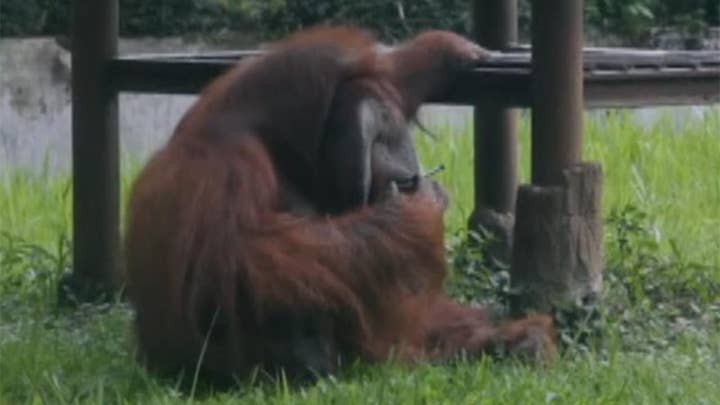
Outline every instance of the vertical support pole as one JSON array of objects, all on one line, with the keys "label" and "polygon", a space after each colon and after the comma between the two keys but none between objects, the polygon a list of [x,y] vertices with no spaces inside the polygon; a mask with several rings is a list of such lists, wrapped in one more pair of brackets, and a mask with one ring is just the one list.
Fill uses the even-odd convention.
[{"label": "vertical support pole", "polygon": [[[475,194],[475,208],[470,220],[470,229],[482,227],[491,233],[496,241],[489,248],[489,253],[494,259],[507,263],[510,259],[517,187],[517,114],[515,110],[495,104],[490,101],[474,106],[474,142],[475,164],[474,178]],[[472,4],[472,13],[474,34],[479,44],[489,49],[502,50],[517,41],[517,0],[474,0]]]},{"label": "vertical support pole", "polygon": [[61,281],[58,299],[62,305],[70,300],[87,301],[99,299],[113,289],[119,269],[119,176],[118,113],[117,94],[109,85],[106,66],[108,61],[117,55],[118,39],[118,0],[73,0],[72,50],[72,125],[73,181],[73,273]]},{"label": "vertical support pole", "polygon": [[533,77],[532,133],[532,184],[545,185],[559,184],[562,179],[562,171],[580,162],[582,142],[583,118],[583,67],[582,63],[583,31],[583,0],[556,0],[551,6],[546,2],[532,0],[532,55]]},{"label": "vertical support pole", "polygon": [[513,312],[564,310],[574,311],[584,303],[596,297],[602,286],[603,253],[602,248],[602,169],[598,163],[581,162],[583,119],[583,0],[556,0],[550,5],[547,1],[532,0],[533,83],[532,108],[532,184],[520,186],[518,193],[511,275],[512,285],[519,293],[511,302]]}]

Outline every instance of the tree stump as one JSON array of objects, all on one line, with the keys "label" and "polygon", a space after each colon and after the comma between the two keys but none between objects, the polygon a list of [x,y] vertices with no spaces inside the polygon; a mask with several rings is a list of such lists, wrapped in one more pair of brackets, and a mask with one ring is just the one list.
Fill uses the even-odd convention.
[{"label": "tree stump", "polygon": [[519,189],[517,202],[511,271],[511,283],[517,293],[511,301],[511,311],[517,314],[533,310],[541,312],[548,312],[556,308],[582,304],[586,299],[595,297],[602,289],[603,249],[603,230],[601,217],[603,172],[600,163],[585,162],[563,171],[562,183],[556,186],[523,185]]}]

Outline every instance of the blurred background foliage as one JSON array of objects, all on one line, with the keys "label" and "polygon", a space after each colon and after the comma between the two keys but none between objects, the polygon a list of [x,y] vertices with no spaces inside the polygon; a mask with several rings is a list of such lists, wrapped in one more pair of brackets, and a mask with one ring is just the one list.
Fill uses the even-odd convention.
[{"label": "blurred background foliage", "polygon": [[[299,28],[323,22],[336,22],[353,23],[374,29],[386,40],[395,40],[428,27],[449,29],[465,34],[469,33],[470,0],[417,0],[409,1],[387,0],[142,0],[120,0],[120,30],[122,36],[166,36],[196,34],[212,36],[226,32],[247,32],[264,39],[274,38]],[[655,29],[668,27],[690,33],[702,33],[707,27],[720,25],[720,2],[716,0],[586,0],[586,25],[589,32],[619,38],[626,44],[639,44],[646,40]],[[71,0],[1,0],[0,5],[0,36],[15,36],[63,35],[68,33],[71,20]],[[529,30],[530,14],[529,0],[519,0],[521,38],[526,38]]]}]

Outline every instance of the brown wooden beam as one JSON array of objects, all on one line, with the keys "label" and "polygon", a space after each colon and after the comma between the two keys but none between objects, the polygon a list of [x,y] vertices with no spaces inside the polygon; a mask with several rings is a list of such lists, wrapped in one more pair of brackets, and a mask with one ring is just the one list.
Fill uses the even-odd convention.
[{"label": "brown wooden beam", "polygon": [[[513,215],[518,184],[517,175],[518,165],[517,112],[508,106],[488,98],[482,103],[477,96],[474,108],[474,209],[468,221],[468,229],[490,231],[493,243],[487,247],[487,256],[498,262],[509,263],[511,252]],[[480,45],[491,50],[503,50],[513,46],[517,39],[517,0],[474,0],[472,10],[474,35]]]},{"label": "brown wooden beam", "polygon": [[620,72],[592,73],[586,74],[585,81],[584,95],[586,108],[624,107],[633,107],[673,105],[699,105],[720,103],[720,69],[708,70],[662,71],[651,70],[628,73]]},{"label": "brown wooden beam", "polygon": [[[660,70],[652,69],[625,71],[589,71],[584,73],[583,86],[584,90],[582,107],[586,109],[611,108],[630,108],[647,106],[682,105],[700,105],[720,103],[720,67],[710,69],[680,69]],[[530,69],[482,68],[466,72],[459,76],[450,92],[437,100],[432,100],[433,103],[462,104],[482,103],[492,99],[492,104],[499,103],[503,105],[527,108],[533,106],[532,93],[532,78]]]},{"label": "brown wooden beam", "polygon": [[[709,68],[693,69],[688,68],[680,69],[610,70],[586,71],[584,75],[584,108],[632,107],[662,105],[690,105],[720,103],[720,67]],[[114,88],[118,91],[166,94],[197,94],[213,79],[236,63],[235,59],[207,58],[190,59],[185,58],[167,59],[158,57],[150,59],[144,56],[135,58],[125,57],[110,62],[110,77]],[[504,65],[478,68],[459,74],[449,93],[429,102],[434,103],[465,105],[483,104],[489,100],[493,103],[505,106],[526,108],[531,106],[531,75],[529,67],[511,67],[524,65],[521,61],[508,62],[508,59],[521,59],[517,54],[506,57]]]},{"label": "brown wooden beam", "polygon": [[519,188],[511,270],[512,290],[519,292],[511,298],[511,313],[518,314],[528,311],[553,312],[557,310],[570,312],[569,320],[576,318],[575,311],[581,311],[584,304],[593,302],[602,290],[603,251],[602,202],[603,171],[599,163],[581,161],[583,121],[583,0],[558,0],[554,1],[532,0],[533,31],[532,146],[532,183]]},{"label": "brown wooden beam", "polygon": [[118,145],[118,107],[116,90],[109,85],[107,65],[117,54],[118,16],[118,0],[73,0],[72,52],[72,121],[73,191],[73,273],[60,283],[59,300],[63,303],[71,300],[88,301],[98,299],[112,289],[118,271],[119,257],[119,172]]},{"label": "brown wooden beam", "polygon": [[[517,186],[517,150],[518,146],[516,122],[516,111],[502,104],[490,102],[476,104],[474,110],[475,174],[475,209],[487,208],[502,213],[512,213],[514,210]],[[517,0],[474,0],[473,5],[473,23],[475,35],[479,44],[492,50],[502,50],[513,45],[517,40]]]},{"label": "brown wooden beam", "polygon": [[582,143],[583,117],[583,42],[583,0],[557,0],[550,4],[544,1],[534,0],[532,4],[532,96],[532,184],[547,185],[557,184],[562,181],[562,171],[580,162]]},{"label": "brown wooden beam", "polygon": [[118,91],[159,94],[198,94],[211,81],[232,67],[237,62],[233,60],[213,60],[209,61],[197,60],[179,60],[165,59],[161,60],[147,59],[122,58],[111,61],[108,68],[113,87]]}]

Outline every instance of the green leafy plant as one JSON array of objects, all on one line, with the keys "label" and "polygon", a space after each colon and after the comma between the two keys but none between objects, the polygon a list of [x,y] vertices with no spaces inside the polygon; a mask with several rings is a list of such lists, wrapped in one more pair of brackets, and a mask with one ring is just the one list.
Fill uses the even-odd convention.
[{"label": "green leafy plant", "polygon": [[481,302],[498,304],[502,306],[506,305],[511,294],[509,266],[505,264],[492,261],[486,253],[486,248],[492,241],[492,235],[482,230],[472,231],[463,230],[452,235],[449,239],[449,266],[451,273],[446,287],[449,293],[464,302]]}]

